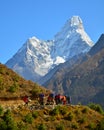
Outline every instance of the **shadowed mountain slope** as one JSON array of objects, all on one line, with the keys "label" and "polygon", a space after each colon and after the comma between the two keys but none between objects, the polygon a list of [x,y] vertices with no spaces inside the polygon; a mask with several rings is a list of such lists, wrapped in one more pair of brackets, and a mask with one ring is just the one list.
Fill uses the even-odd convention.
[{"label": "shadowed mountain slope", "polygon": [[[98,41],[92,49],[87,55],[83,57],[79,63],[78,62],[72,67],[68,69],[68,66],[66,71],[65,69],[65,73],[62,71],[61,70],[56,72],[54,76],[43,85],[47,87],[48,88],[52,87],[50,88],[52,89],[56,92],[59,93],[63,93],[67,95],[71,95],[72,97],[72,101],[75,105],[76,104],[79,102],[85,104],[89,102],[96,102],[102,104],[100,105],[104,105],[104,98],[103,94],[104,90],[104,49],[103,45],[104,43],[104,39],[102,38],[103,34]],[[101,48],[97,50],[99,51],[95,51],[98,48]],[[91,54],[92,54],[93,51],[93,55],[88,55]],[[93,50],[94,47],[94,51]],[[102,97],[102,101],[101,99]]]}]

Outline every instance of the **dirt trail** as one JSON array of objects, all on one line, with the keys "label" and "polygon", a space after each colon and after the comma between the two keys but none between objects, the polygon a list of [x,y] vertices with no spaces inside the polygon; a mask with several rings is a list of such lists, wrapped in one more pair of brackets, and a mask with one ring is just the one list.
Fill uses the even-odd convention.
[{"label": "dirt trail", "polygon": [[56,106],[54,105],[41,105],[35,100],[31,100],[31,103],[30,101],[28,105],[25,105],[25,102],[22,100],[3,100],[5,101],[1,100],[0,102],[0,106],[2,106],[4,110],[11,109],[12,110],[25,107],[30,109],[31,110],[37,109],[35,110],[46,108],[52,109]]},{"label": "dirt trail", "polygon": [[17,107],[24,104],[24,101],[22,100],[9,100],[5,101],[7,100],[3,101],[4,100],[0,101],[0,105],[4,108],[8,108],[6,107],[10,108]]}]

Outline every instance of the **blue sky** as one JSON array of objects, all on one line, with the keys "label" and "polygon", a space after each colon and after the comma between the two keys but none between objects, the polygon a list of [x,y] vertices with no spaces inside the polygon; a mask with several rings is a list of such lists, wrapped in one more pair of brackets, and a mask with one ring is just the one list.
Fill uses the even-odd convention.
[{"label": "blue sky", "polygon": [[20,49],[27,39],[33,36],[35,36],[40,39],[45,40],[52,39],[57,32],[63,27],[66,21],[74,15],[77,15],[81,17],[85,30],[90,37],[94,42],[96,42],[101,34],[104,33],[104,0],[0,0],[0,62],[4,64],[7,60],[8,60]]}]

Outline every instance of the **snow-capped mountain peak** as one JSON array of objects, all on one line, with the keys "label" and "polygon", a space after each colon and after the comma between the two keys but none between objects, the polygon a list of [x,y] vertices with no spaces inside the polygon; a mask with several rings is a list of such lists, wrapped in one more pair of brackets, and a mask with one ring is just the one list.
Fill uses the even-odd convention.
[{"label": "snow-capped mountain peak", "polygon": [[[53,53],[53,57],[55,57],[59,56],[63,58],[65,59],[63,60],[66,60],[77,54],[79,54],[81,52],[86,52],[91,48],[89,47],[93,46],[93,42],[92,41],[87,34],[84,29],[81,18],[78,16],[73,16],[72,18],[68,20],[61,30],[61,31],[56,34],[54,38],[54,42],[55,44],[54,49],[55,51]],[[75,49],[76,47],[76,51],[74,51]]]},{"label": "snow-capped mountain peak", "polygon": [[41,40],[35,37],[29,38],[26,42],[19,50],[6,64],[7,66],[11,68],[18,73],[24,77],[24,78],[29,79],[36,81],[40,79],[40,78],[44,76],[52,69],[56,66],[61,63],[63,63],[71,58],[76,55],[87,52],[90,49],[93,44],[93,43],[89,37],[84,30],[83,24],[81,18],[78,16],[73,16],[72,18],[68,20],[60,31],[55,35],[53,40],[46,40],[48,41]]},{"label": "snow-capped mountain peak", "polygon": [[78,26],[76,27],[81,26],[83,27],[82,24],[83,24],[81,18],[78,16],[73,16],[69,21],[71,26],[73,27],[74,26]]}]

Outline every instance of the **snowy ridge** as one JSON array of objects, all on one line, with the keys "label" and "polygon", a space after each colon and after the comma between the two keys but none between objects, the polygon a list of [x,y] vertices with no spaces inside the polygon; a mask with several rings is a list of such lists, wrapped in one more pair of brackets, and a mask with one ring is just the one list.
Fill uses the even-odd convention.
[{"label": "snowy ridge", "polygon": [[93,45],[93,43],[89,37],[84,30],[83,24],[81,18],[78,16],[74,16],[70,19],[69,19],[61,30],[60,32],[59,32],[55,35],[53,40],[46,40],[48,41],[41,40],[35,37],[29,38],[26,42],[14,56],[8,61],[7,61],[6,65],[11,68],[18,73],[24,77],[24,78],[34,80],[32,81],[37,81],[42,77],[44,76],[51,70],[56,66],[61,63],[63,63],[71,58],[76,55],[87,52]]},{"label": "snowy ridge", "polygon": [[[93,43],[89,37],[84,30],[83,23],[82,25],[82,21],[79,16],[74,16],[69,20],[68,20],[60,32],[57,33],[54,38],[54,48],[53,50],[52,57],[56,57],[57,60],[57,56],[62,58],[64,59],[61,61],[65,61],[70,58],[74,56],[75,55],[77,55],[82,52],[87,52],[92,45],[93,47]],[[76,52],[74,51],[76,48]]]}]

